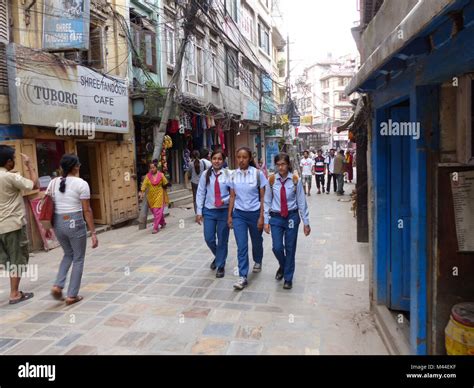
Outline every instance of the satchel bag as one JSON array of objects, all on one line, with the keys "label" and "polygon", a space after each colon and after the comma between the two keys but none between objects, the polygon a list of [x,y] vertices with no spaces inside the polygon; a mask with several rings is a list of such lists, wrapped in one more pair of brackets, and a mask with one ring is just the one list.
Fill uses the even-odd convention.
[{"label": "satchel bag", "polygon": [[56,185],[57,178],[55,178],[50,187],[51,189],[46,192],[44,197],[41,200],[40,205],[40,209],[39,220],[41,224],[45,230],[49,230],[53,228],[54,210],[54,193]]}]

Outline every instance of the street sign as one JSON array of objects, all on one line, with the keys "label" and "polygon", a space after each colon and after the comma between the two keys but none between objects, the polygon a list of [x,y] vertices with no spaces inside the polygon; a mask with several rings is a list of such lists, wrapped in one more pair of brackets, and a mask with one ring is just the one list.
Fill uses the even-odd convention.
[{"label": "street sign", "polygon": [[291,119],[291,124],[294,126],[300,126],[300,116],[292,116]]}]

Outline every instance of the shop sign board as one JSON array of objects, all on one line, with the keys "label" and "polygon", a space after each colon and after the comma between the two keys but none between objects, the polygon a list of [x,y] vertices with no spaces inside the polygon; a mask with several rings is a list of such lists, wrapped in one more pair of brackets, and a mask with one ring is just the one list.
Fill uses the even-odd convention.
[{"label": "shop sign board", "polygon": [[89,31],[90,9],[90,0],[44,0],[43,27],[43,50],[69,50],[73,49],[82,50],[89,50]]},{"label": "shop sign board", "polygon": [[[15,124],[23,124],[52,127],[62,131],[59,135],[80,135],[77,131],[82,128],[86,131],[92,127],[94,131],[120,133],[128,133],[129,127],[129,110],[128,87],[124,79],[101,74],[89,68],[83,66],[55,61],[55,57],[48,53],[36,51],[13,44],[8,45],[9,56],[17,61],[8,61],[8,68],[11,122]],[[44,62],[39,71],[30,64]]]},{"label": "shop sign board", "polygon": [[3,140],[15,140],[22,139],[23,137],[23,130],[22,126],[18,125],[0,125],[0,141]]},{"label": "shop sign board", "polygon": [[472,237],[472,233],[474,229],[474,171],[464,171],[451,174],[451,182],[455,219],[456,231],[458,243],[458,248],[459,252],[469,253],[474,252],[474,240]]}]

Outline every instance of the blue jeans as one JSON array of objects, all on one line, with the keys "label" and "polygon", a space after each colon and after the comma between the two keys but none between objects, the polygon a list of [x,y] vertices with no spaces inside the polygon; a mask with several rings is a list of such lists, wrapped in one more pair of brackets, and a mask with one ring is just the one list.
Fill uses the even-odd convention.
[{"label": "blue jeans", "polygon": [[271,227],[272,245],[272,249],[283,271],[285,281],[292,281],[295,270],[295,258],[299,225],[300,223],[300,218],[297,210],[293,211],[290,211],[288,218],[284,218],[277,214],[272,215],[269,222]]},{"label": "blue jeans", "polygon": [[229,229],[227,224],[228,208],[218,209],[211,209],[203,208],[204,230],[204,235],[206,243],[215,257],[216,264],[217,268],[224,268],[228,253],[228,249]]},{"label": "blue jeans", "polygon": [[248,277],[249,268],[248,245],[248,235],[249,231],[252,243],[252,254],[254,262],[261,264],[263,259],[263,239],[262,234],[263,230],[259,231],[257,227],[258,220],[260,216],[260,210],[247,212],[235,209],[233,213],[233,223],[234,233],[237,245],[238,256],[239,276],[244,277]]},{"label": "blue jeans", "polygon": [[57,239],[64,251],[64,255],[60,265],[55,284],[54,285],[63,289],[65,286],[67,275],[71,266],[72,266],[67,296],[72,298],[78,296],[82,278],[87,242],[87,233],[86,224],[83,217],[83,211],[65,214],[54,214],[54,229]]}]

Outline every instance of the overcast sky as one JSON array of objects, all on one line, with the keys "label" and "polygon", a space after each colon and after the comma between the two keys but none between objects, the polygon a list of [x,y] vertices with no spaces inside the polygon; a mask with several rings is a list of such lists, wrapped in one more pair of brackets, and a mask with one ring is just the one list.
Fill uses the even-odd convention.
[{"label": "overcast sky", "polygon": [[332,52],[333,58],[350,53],[357,53],[357,49],[351,33],[354,22],[359,20],[359,13],[357,9],[358,0],[279,0],[281,12],[283,16],[285,32],[290,33],[290,46],[291,62],[292,79],[302,72],[303,68],[326,56],[327,52]]}]

